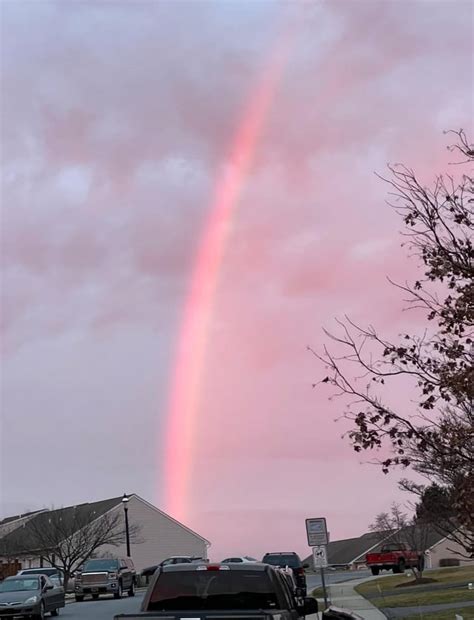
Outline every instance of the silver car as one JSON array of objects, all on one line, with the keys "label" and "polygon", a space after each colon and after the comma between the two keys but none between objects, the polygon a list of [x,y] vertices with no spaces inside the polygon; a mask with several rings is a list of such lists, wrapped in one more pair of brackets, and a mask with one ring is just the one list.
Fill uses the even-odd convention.
[{"label": "silver car", "polygon": [[51,612],[51,616],[58,616],[60,608],[65,606],[64,588],[55,586],[46,575],[17,575],[12,577],[7,577],[0,585],[0,617],[24,617],[42,620],[47,612]]}]

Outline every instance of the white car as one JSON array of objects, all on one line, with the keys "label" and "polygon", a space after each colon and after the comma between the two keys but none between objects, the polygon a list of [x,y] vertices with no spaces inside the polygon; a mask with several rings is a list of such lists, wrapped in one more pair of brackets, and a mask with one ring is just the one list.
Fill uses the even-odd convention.
[{"label": "white car", "polygon": [[258,563],[258,560],[249,556],[233,556],[235,557],[230,557],[223,560],[222,561],[221,563],[225,564],[230,563]]}]

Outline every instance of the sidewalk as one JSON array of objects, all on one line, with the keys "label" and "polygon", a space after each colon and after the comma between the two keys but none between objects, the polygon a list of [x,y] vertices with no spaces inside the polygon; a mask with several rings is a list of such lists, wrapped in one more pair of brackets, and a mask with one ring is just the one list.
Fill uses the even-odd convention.
[{"label": "sidewalk", "polygon": [[354,587],[368,580],[366,579],[361,579],[348,582],[335,584],[328,586],[329,598],[332,605],[339,608],[351,610],[366,620],[385,620],[386,616],[366,599],[357,593],[354,589]]}]

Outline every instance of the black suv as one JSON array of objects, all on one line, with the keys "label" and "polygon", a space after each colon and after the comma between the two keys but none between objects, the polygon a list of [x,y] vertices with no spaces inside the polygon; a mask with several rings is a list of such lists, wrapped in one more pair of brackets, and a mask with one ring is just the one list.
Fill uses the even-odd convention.
[{"label": "black suv", "polygon": [[266,564],[283,568],[288,567],[292,569],[297,587],[303,590],[303,596],[306,596],[307,588],[305,570],[310,565],[306,564],[303,564],[299,556],[294,552],[272,552],[264,555],[262,562]]}]

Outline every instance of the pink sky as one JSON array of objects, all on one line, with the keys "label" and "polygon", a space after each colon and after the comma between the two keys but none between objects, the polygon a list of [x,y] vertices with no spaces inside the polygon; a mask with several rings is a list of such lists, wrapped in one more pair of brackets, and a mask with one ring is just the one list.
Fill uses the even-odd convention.
[{"label": "pink sky", "polygon": [[[188,524],[212,541],[214,558],[228,553],[261,554],[270,548],[305,549],[304,517],[326,515],[332,539],[361,534],[376,514],[398,497],[396,473],[387,477],[353,452],[342,436],[346,425],[335,422],[343,407],[310,385],[325,372],[305,350],[323,345],[322,326],[331,327],[344,312],[389,334],[416,327],[418,318],[403,313],[400,297],[385,281],[386,274],[402,280],[412,275],[415,265],[406,261],[397,232],[400,222],[384,203],[387,188],[373,175],[389,162],[407,162],[429,183],[447,163],[445,128],[472,128],[472,3],[464,2],[350,2],[32,2],[2,2],[2,182],[3,342],[1,458],[1,513],[86,501],[134,491],[161,506],[164,501],[162,455],[173,358],[196,251],[218,178],[259,72],[286,22],[296,23],[297,33],[235,211],[221,265],[200,389]],[[39,461],[47,475],[37,476]]]}]

